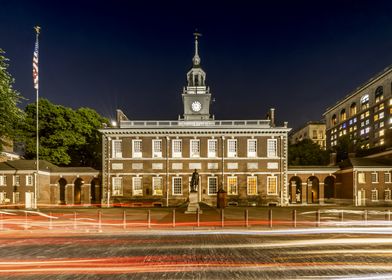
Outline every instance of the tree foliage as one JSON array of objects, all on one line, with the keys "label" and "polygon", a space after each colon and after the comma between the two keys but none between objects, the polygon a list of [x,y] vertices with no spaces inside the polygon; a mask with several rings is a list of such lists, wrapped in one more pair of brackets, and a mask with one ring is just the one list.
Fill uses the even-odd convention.
[{"label": "tree foliage", "polygon": [[[95,110],[88,108],[82,108],[75,110],[60,105],[56,105],[45,99],[39,99],[39,123],[40,159],[45,159],[55,164],[61,165],[80,166],[91,166],[97,168],[101,168],[101,138],[98,129],[102,128],[104,123],[108,123],[107,119],[100,116]],[[32,159],[36,157],[36,104],[33,103],[26,106],[25,110],[26,114],[26,121],[22,129],[23,132],[26,152],[25,157]]]},{"label": "tree foliage", "polygon": [[295,144],[289,145],[288,154],[289,159],[288,160],[290,165],[325,165],[329,163],[329,152],[322,149],[320,146],[309,139],[305,139]]},{"label": "tree foliage", "polygon": [[11,139],[15,137],[17,124],[23,119],[23,111],[18,108],[17,105],[20,102],[21,98],[20,94],[13,88],[14,80],[7,70],[8,66],[7,61],[8,60],[4,55],[4,51],[0,48],[0,151],[5,139]]},{"label": "tree foliage", "polygon": [[340,137],[339,137],[337,141],[337,145],[332,148],[333,151],[336,152],[337,156],[337,162],[339,162],[349,158],[349,154],[353,154],[355,155],[361,152],[362,151],[360,147],[362,142],[360,138],[352,139],[351,139],[349,135],[344,135]]}]

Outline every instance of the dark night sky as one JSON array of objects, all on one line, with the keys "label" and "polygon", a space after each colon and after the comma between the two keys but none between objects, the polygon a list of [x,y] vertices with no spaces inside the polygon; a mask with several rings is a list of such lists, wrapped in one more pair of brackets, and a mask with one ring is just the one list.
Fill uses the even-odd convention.
[{"label": "dark night sky", "polygon": [[106,117],[114,116],[115,109],[120,108],[132,119],[177,119],[178,114],[182,114],[181,93],[193,54],[193,31],[197,28],[203,35],[200,42],[200,52],[203,68],[207,73],[207,82],[216,101],[213,106],[213,112],[217,119],[245,119],[264,118],[269,107],[275,107],[279,121],[289,121],[290,127],[295,127],[307,121],[320,119],[325,109],[392,63],[392,1],[270,1],[269,5],[260,1],[218,1],[226,4],[210,1],[89,1],[23,1],[0,0],[0,48],[4,49],[10,61],[9,70],[16,80],[15,88],[32,103],[35,98],[31,75],[34,38],[33,26],[38,24],[43,28],[40,40],[40,96],[48,99],[55,103],[76,108],[84,106],[93,108]]}]

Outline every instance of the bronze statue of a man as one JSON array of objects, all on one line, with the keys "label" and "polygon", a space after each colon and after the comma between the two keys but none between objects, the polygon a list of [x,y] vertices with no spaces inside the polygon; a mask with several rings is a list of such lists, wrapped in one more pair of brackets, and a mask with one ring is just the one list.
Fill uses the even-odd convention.
[{"label": "bronze statue of a man", "polygon": [[191,192],[197,192],[197,188],[199,184],[199,175],[196,169],[195,170],[192,175],[190,187],[191,187]]}]

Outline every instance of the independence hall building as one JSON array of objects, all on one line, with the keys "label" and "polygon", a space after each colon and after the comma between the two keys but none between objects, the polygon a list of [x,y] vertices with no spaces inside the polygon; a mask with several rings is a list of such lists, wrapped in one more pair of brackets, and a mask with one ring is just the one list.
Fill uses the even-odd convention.
[{"label": "independence hall building", "polygon": [[289,204],[287,156],[288,134],[287,122],[282,126],[275,126],[274,108],[270,110],[268,119],[254,120],[215,120],[210,111],[211,97],[210,89],[206,84],[206,74],[201,67],[198,52],[198,38],[196,34],[195,41],[195,51],[192,67],[187,74],[187,85],[182,92],[183,116],[176,120],[162,120],[154,121],[130,120],[118,109],[117,114],[117,126],[100,130],[103,136],[102,206],[122,205],[133,206],[153,205],[160,206],[178,206],[188,201],[192,174],[195,170],[199,173],[198,201],[215,206],[219,188],[227,192],[227,201],[229,205],[285,205]]}]

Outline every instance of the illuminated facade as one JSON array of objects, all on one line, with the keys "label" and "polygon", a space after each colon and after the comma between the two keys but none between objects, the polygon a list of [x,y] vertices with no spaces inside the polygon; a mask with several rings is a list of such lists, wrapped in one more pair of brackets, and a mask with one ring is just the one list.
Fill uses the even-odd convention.
[{"label": "illuminated facade", "polygon": [[102,204],[109,206],[115,204],[134,206],[150,205],[169,206],[177,206],[187,202],[189,191],[189,183],[195,168],[200,175],[198,191],[199,201],[211,205],[216,205],[216,194],[220,187],[227,191],[228,205],[287,205],[289,201],[287,174],[287,150],[289,129],[286,122],[283,126],[275,126],[274,109],[270,110],[270,120],[217,120],[210,114],[211,93],[206,84],[206,74],[201,67],[198,51],[198,38],[196,33],[195,44],[195,53],[192,67],[187,74],[187,84],[182,93],[184,114],[177,120],[142,121],[130,120],[118,109],[117,114],[117,126],[101,130],[103,137],[103,161],[102,178],[103,190]]},{"label": "illuminated facade", "polygon": [[314,122],[309,122],[305,125],[291,133],[290,134],[289,139],[291,144],[295,144],[305,139],[309,139],[320,146],[321,148],[325,150],[326,148],[326,126],[324,122],[316,122],[312,121]]},{"label": "illuminated facade", "polygon": [[348,135],[354,141],[360,141],[360,147],[366,149],[378,147],[387,149],[392,146],[392,68],[387,69],[360,87],[333,106],[327,109],[324,115],[326,122],[326,132],[327,148],[337,145],[337,140],[344,135]]}]

